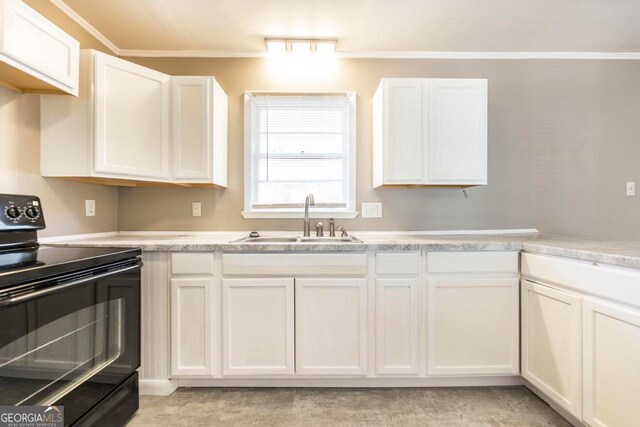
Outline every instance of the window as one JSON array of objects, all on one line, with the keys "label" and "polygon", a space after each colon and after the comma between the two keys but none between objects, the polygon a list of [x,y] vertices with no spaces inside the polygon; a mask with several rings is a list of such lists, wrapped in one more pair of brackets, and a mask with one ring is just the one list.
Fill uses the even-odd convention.
[{"label": "window", "polygon": [[315,197],[315,206],[310,209],[310,216],[321,217],[354,218],[357,214],[355,210],[355,93],[343,93],[291,94],[283,93],[245,93],[245,210],[242,215],[246,218],[273,218],[302,217],[305,198],[311,192]]}]

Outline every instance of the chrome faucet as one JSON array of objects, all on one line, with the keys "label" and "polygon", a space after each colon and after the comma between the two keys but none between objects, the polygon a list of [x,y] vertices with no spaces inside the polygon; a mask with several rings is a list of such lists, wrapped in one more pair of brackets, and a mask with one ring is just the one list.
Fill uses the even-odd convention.
[{"label": "chrome faucet", "polygon": [[309,210],[309,206],[315,206],[315,203],[313,194],[309,194],[306,198],[305,202],[304,219],[304,224],[303,237],[310,237],[310,233]]}]

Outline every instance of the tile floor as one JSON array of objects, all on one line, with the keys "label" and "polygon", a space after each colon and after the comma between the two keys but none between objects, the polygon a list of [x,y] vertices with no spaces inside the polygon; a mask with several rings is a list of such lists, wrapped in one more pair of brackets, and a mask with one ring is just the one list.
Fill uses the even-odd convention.
[{"label": "tile floor", "polygon": [[182,388],[169,397],[141,396],[139,410],[129,426],[360,426],[571,426],[566,421],[539,398],[523,387],[488,387],[484,388],[417,388],[355,389],[301,388]]}]

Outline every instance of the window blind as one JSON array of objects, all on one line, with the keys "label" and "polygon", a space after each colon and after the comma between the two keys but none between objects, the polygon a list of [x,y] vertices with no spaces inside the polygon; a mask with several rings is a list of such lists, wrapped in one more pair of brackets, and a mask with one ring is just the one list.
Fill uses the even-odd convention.
[{"label": "window blind", "polygon": [[349,195],[349,143],[350,133],[349,100],[346,94],[281,95],[260,94],[253,96],[251,116],[251,151],[252,209],[287,208],[303,207],[306,196],[310,193],[314,194],[317,207],[334,208],[346,208]]}]

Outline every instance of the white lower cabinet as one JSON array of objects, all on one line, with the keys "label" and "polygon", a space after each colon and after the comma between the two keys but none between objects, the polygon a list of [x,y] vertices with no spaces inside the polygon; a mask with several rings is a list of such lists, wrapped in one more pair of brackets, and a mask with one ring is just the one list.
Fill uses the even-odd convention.
[{"label": "white lower cabinet", "polygon": [[583,418],[586,423],[592,426],[631,426],[638,425],[640,418],[640,310],[623,307],[615,304],[588,298],[585,298],[583,315],[584,363],[584,405]]},{"label": "white lower cabinet", "polygon": [[242,375],[246,376],[265,375],[294,375],[294,280],[290,278],[239,278],[237,279],[224,279],[222,283],[223,331],[223,375]]},{"label": "white lower cabinet", "polygon": [[365,375],[367,366],[367,280],[362,278],[309,278],[295,280],[296,356],[296,373],[300,375],[323,375],[327,376],[346,375]]},{"label": "white lower cabinet", "polygon": [[445,278],[428,280],[427,339],[428,352],[427,357],[427,371],[429,375],[472,375],[495,374],[517,374],[519,370],[519,282],[517,278],[475,278]]},{"label": "white lower cabinet", "polygon": [[419,368],[419,354],[421,314],[420,293],[420,280],[416,277],[411,278],[376,278],[376,374],[417,375]]},{"label": "white lower cabinet", "polygon": [[171,376],[212,376],[214,372],[213,353],[213,291],[214,283],[212,277],[181,277],[183,278],[171,278]]},{"label": "white lower cabinet", "polygon": [[582,418],[582,310],[581,297],[576,294],[547,287],[522,279],[521,292],[521,314],[522,376],[563,408],[579,419]]}]

